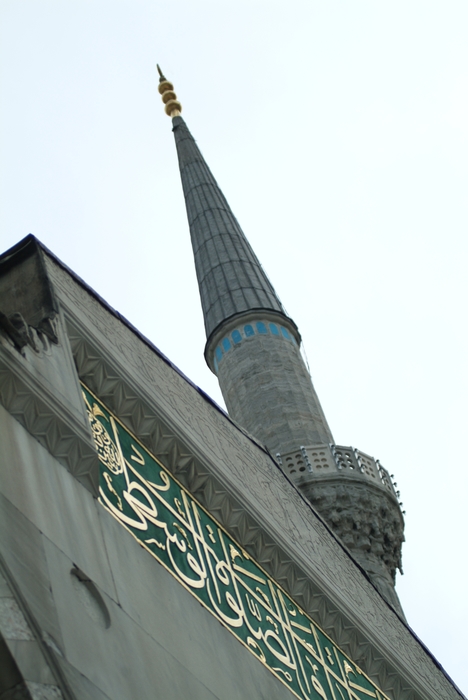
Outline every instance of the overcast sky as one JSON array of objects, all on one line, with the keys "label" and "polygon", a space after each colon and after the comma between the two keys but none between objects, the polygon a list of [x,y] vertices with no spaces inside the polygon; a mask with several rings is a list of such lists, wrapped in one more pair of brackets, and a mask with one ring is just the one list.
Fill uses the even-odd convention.
[{"label": "overcast sky", "polygon": [[195,382],[221,403],[217,382],[203,361],[204,331],[170,120],[165,116],[157,89],[156,60],[174,83],[187,122],[285,306],[302,333],[314,382],[337,443],[356,447],[376,457],[396,478],[406,512],[405,575],[396,584],[409,623],[462,689],[467,693],[466,632],[468,626],[466,501],[468,488],[466,296],[468,145],[468,3],[464,0],[304,0],[168,1],[146,0],[0,0],[1,110],[1,250],[6,249],[31,232],[145,334]]}]

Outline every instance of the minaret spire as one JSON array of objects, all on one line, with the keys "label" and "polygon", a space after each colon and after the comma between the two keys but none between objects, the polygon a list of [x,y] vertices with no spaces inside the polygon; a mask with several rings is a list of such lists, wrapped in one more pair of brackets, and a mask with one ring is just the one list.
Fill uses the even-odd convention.
[{"label": "minaret spire", "polygon": [[159,89],[167,113],[172,119],[207,336],[205,356],[210,369],[217,375],[229,415],[267,446],[282,468],[345,544],[386,599],[401,613],[399,602],[394,590],[395,570],[401,566],[401,544],[403,540],[403,519],[390,477],[377,460],[354,448],[334,445],[332,435],[299,349],[301,340],[296,324],[289,318],[180,114],[182,109],[171,82],[167,80],[158,66],[160,77]]},{"label": "minaret spire", "polygon": [[177,102],[172,83],[167,80],[157,66],[161,76],[159,88],[165,107],[166,113],[173,117],[173,127],[179,159],[180,169],[193,247],[207,338],[227,319],[253,309],[266,309],[285,315],[283,307],[223,194],[207,165],[184,121],[180,116],[181,104]]},{"label": "minaret spire", "polygon": [[158,89],[165,105],[165,111],[168,116],[173,117],[180,116],[182,109],[181,102],[177,101],[177,97],[172,83],[165,78],[159,65],[157,63],[157,70],[160,76]]}]

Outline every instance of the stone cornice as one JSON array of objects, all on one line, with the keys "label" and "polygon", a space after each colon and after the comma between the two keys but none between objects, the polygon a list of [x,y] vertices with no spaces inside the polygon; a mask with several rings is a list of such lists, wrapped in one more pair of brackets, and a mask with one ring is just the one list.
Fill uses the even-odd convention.
[{"label": "stone cornice", "polygon": [[[9,413],[24,426],[27,431],[34,437],[74,476],[96,497],[98,492],[99,463],[87,425],[64,403],[46,382],[42,382],[31,370],[27,351],[23,357],[8,341],[0,338],[0,401]],[[63,352],[63,348],[54,348],[53,352]]]}]

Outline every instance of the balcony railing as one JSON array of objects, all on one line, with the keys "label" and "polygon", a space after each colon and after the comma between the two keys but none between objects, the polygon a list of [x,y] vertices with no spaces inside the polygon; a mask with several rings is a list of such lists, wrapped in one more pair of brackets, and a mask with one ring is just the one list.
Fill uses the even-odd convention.
[{"label": "balcony railing", "polygon": [[387,491],[402,505],[399,500],[400,494],[395,488],[396,484],[392,481],[392,477],[379,461],[357,449],[352,447],[329,444],[302,446],[294,451],[283,454],[277,453],[276,457],[283,470],[294,482],[299,484],[331,476],[335,478],[339,475],[373,484]]}]

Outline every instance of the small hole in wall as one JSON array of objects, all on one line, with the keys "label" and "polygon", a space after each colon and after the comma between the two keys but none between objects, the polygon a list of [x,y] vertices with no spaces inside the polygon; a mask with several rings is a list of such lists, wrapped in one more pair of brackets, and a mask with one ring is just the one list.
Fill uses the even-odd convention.
[{"label": "small hole in wall", "polygon": [[72,580],[72,584],[78,598],[88,616],[97,624],[105,629],[109,629],[111,622],[110,614],[102,596],[96,586],[86,574],[75,565],[70,572]]}]

